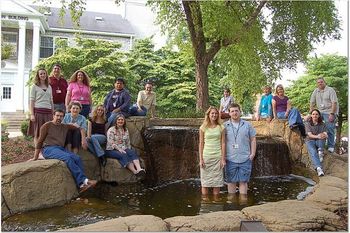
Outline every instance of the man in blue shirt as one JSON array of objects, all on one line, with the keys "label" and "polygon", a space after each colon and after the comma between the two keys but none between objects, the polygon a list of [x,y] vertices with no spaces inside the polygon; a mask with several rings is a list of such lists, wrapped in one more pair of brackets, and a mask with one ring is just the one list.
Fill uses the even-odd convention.
[{"label": "man in blue shirt", "polygon": [[255,156],[256,150],[256,131],[249,122],[241,119],[241,110],[239,104],[231,104],[229,110],[230,120],[226,121],[224,125],[226,133],[226,166],[225,168],[226,182],[228,186],[228,193],[232,194],[236,193],[236,184],[239,183],[239,193],[246,195],[250,178],[252,166],[252,161]]},{"label": "man in blue shirt", "polygon": [[107,122],[108,127],[113,126],[115,123],[116,117],[119,113],[124,115],[124,117],[129,117],[129,112],[130,102],[131,98],[129,93],[128,90],[124,89],[125,82],[123,78],[119,77],[117,77],[114,85],[115,89],[109,92],[104,101],[104,106],[106,110],[106,116],[108,120],[108,124]]}]

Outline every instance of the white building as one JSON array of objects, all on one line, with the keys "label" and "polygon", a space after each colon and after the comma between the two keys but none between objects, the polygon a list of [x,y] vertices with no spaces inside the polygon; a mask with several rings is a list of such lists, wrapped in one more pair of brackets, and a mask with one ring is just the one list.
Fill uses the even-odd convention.
[{"label": "white building", "polygon": [[[32,5],[32,0],[27,1],[11,0],[1,0],[1,38],[4,43],[12,45],[13,49],[11,57],[1,62],[0,93],[0,112],[28,111],[29,99],[29,87],[26,86],[29,76],[30,71],[35,67],[40,59],[51,56],[55,48],[55,40],[59,38],[67,39],[69,44],[73,46],[74,33],[78,32],[73,25],[70,15],[66,14],[63,19],[62,25],[59,14],[60,1],[55,1],[57,8],[50,7],[48,11],[41,13],[42,9],[38,6]],[[79,31],[84,37],[117,41],[122,44],[122,50],[129,50],[132,46],[134,38],[142,38],[155,35],[154,40],[163,40],[163,45],[165,40],[159,36],[159,29],[153,23],[155,17],[148,7],[145,6],[145,1],[137,1],[127,0],[120,6],[112,5],[101,7],[103,1],[113,5],[115,1],[107,0],[99,1],[88,1],[87,9],[80,18],[80,26]],[[95,12],[96,9],[103,12]]]}]

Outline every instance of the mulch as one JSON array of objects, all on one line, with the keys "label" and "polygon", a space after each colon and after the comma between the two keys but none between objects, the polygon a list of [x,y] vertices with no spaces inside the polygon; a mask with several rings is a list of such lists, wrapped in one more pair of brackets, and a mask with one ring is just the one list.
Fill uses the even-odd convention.
[{"label": "mulch", "polygon": [[31,138],[26,138],[22,136],[19,137],[11,138],[1,142],[1,166],[3,166],[15,163],[23,162],[28,160],[31,158],[33,158],[35,149],[33,139]]}]

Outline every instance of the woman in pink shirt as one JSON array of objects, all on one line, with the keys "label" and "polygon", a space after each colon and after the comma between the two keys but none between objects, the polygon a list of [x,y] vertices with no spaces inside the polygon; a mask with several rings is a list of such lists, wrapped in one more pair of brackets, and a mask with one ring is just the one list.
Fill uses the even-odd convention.
[{"label": "woman in pink shirt", "polygon": [[79,115],[83,115],[86,119],[91,111],[92,98],[91,100],[91,90],[88,76],[85,72],[81,70],[77,70],[71,77],[70,80],[65,101],[66,109],[68,109],[68,105],[72,102],[78,102],[82,105],[82,109]]}]

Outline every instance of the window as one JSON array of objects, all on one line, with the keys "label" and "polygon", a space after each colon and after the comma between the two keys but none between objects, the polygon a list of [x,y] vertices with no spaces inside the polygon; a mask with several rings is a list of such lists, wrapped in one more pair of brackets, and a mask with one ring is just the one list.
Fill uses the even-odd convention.
[{"label": "window", "polygon": [[51,56],[52,54],[53,56],[54,48],[54,42],[53,37],[48,37],[42,36],[40,42],[40,58],[46,58]]},{"label": "window", "polygon": [[11,87],[3,87],[3,99],[11,99]]},{"label": "window", "polygon": [[11,54],[9,58],[10,59],[16,59],[17,57],[17,33],[6,32],[2,32],[2,36],[4,45],[9,45],[13,48],[11,50]]}]

